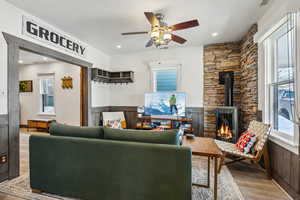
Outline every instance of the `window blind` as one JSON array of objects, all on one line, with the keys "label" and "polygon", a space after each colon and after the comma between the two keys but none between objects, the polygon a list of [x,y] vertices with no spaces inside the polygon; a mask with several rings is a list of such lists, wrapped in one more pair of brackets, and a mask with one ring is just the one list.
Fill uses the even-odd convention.
[{"label": "window blind", "polygon": [[155,72],[156,88],[156,90],[157,92],[162,91],[176,91],[177,89],[177,70],[162,70]]}]

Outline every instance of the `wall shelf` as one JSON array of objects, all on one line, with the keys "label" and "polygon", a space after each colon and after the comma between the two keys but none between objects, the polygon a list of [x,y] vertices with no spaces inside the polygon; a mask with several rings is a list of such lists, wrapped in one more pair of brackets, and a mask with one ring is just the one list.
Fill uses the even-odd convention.
[{"label": "wall shelf", "polygon": [[97,82],[110,83],[133,83],[134,81],[134,72],[132,71],[125,71],[111,72],[104,70],[96,68],[93,68],[92,71],[92,80]]}]

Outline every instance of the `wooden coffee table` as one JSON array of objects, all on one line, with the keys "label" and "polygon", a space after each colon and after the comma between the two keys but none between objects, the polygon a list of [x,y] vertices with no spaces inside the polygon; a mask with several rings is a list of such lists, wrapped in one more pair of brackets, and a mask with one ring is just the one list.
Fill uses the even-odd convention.
[{"label": "wooden coffee table", "polygon": [[183,137],[183,142],[182,146],[189,147],[191,148],[193,156],[194,155],[207,157],[208,164],[207,173],[207,184],[193,183],[193,185],[200,187],[204,187],[209,188],[210,186],[210,159],[214,159],[214,200],[217,200],[217,194],[218,168],[218,159],[223,157],[223,155],[221,151],[216,144],[212,138],[196,137],[193,139],[188,139],[185,137]]}]

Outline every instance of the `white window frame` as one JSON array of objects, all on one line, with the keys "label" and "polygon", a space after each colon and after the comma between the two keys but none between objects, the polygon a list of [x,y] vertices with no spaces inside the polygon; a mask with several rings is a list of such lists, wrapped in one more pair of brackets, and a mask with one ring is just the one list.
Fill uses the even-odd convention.
[{"label": "white window frame", "polygon": [[156,84],[156,80],[155,73],[159,71],[172,70],[176,70],[177,78],[176,87],[176,91],[165,91],[168,92],[179,92],[181,89],[181,68],[182,64],[180,62],[176,61],[155,61],[157,62],[153,62],[149,63],[150,71],[150,78],[151,84],[150,82],[151,88],[151,89],[153,92],[157,92],[156,89],[157,89]]},{"label": "white window frame", "polygon": [[[38,91],[39,105],[39,111],[38,115],[51,116],[56,116],[56,103],[55,98],[56,100],[55,89],[56,85],[55,80],[55,73],[39,73],[38,76],[39,92]],[[41,82],[42,79],[46,79],[44,78],[53,78],[54,80],[54,99],[53,97],[54,105],[54,112],[49,113],[47,112],[43,112],[42,109],[43,104],[40,92]]]},{"label": "white window frame", "polygon": [[[294,131],[294,135],[292,140],[289,140],[284,137],[285,133],[281,133],[275,130],[272,130],[270,140],[276,143],[294,153],[298,155],[299,154],[299,120],[300,118],[299,113],[300,97],[299,99],[300,93],[300,69],[299,71],[300,63],[300,19],[298,13],[296,36],[297,36],[296,47],[296,54],[295,59],[296,66],[295,83],[295,119],[297,120],[298,124],[295,124]],[[263,43],[263,48],[261,49],[265,52],[263,54],[264,56],[263,61],[265,69],[264,68],[265,73],[264,80],[264,95],[265,97],[263,109],[264,114],[263,115],[263,119],[265,123],[270,123],[271,121],[269,114],[271,111],[269,107],[271,93],[270,95],[269,83],[271,82],[271,75],[272,71],[271,69],[272,63],[275,59],[272,57],[268,57],[268,55],[272,55],[270,52],[272,51],[272,47],[270,43],[267,38],[270,35],[280,27],[289,19],[285,17],[271,29],[267,36],[265,34],[263,39],[259,39],[259,42]]]}]

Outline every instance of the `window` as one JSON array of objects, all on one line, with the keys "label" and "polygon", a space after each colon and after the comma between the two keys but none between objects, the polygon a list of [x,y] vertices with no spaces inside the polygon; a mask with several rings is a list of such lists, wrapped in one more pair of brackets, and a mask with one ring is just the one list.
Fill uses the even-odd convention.
[{"label": "window", "polygon": [[272,135],[279,137],[292,144],[297,143],[298,134],[296,109],[297,105],[297,100],[296,96],[297,92],[296,83],[297,77],[296,68],[297,64],[296,60],[297,56],[296,28],[297,30],[296,21],[296,14],[290,14],[276,30],[264,41],[266,70],[265,85],[266,90],[265,113],[265,120],[271,124],[273,129]]},{"label": "window", "polygon": [[168,69],[164,70],[156,70],[153,72],[154,82],[154,91],[156,92],[175,91],[177,90],[177,70],[175,69]]},{"label": "window", "polygon": [[40,97],[41,113],[44,114],[55,114],[54,95],[54,84],[55,86],[54,79],[54,75],[51,75],[47,74],[45,75],[41,75],[39,76],[40,86]]},{"label": "window", "polygon": [[180,61],[176,60],[167,60],[163,61],[158,61],[150,62],[149,65],[151,72],[151,84],[153,92],[171,92],[180,91],[181,87],[181,68],[182,64]]}]

